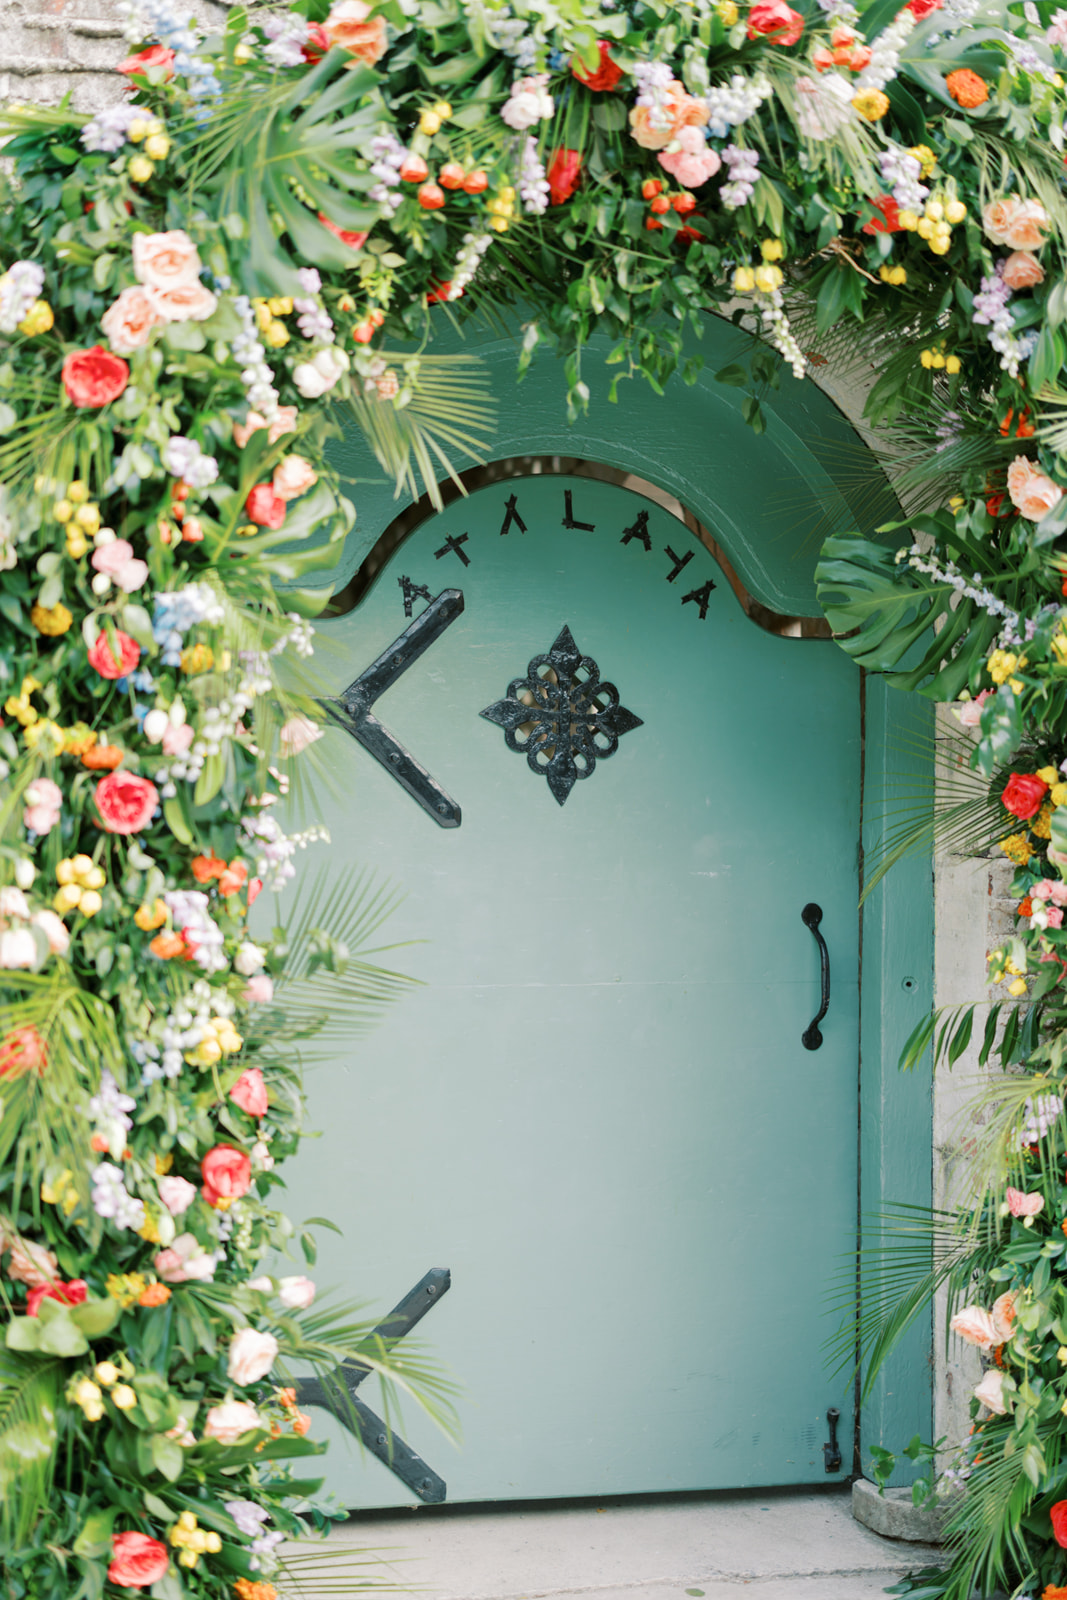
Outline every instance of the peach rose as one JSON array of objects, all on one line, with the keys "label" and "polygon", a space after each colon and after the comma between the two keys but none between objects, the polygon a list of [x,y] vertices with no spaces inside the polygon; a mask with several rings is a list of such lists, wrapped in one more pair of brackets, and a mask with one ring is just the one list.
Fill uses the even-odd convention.
[{"label": "peach rose", "polygon": [[123,290],[101,318],[101,327],[109,342],[112,351],[120,355],[129,354],[147,344],[152,329],[160,324],[161,318],[150,302],[143,286],[137,285]]},{"label": "peach rose", "polygon": [[173,230],[156,234],[134,234],[132,246],[133,264],[135,275],[140,283],[161,290],[190,286],[198,282],[202,268],[197,249],[184,230]]},{"label": "peach rose", "polygon": [[245,1386],[257,1382],[268,1374],[278,1354],[278,1343],[274,1336],[246,1326],[236,1333],[230,1347],[227,1372],[230,1381],[240,1386]]},{"label": "peach rose", "polygon": [[363,0],[337,0],[326,18],[323,29],[331,44],[345,49],[357,59],[349,67],[360,61],[371,67],[381,58],[387,47],[386,21],[380,16],[370,16],[370,6]]},{"label": "peach rose", "polygon": [[213,1407],[206,1414],[202,1436],[216,1439],[221,1445],[234,1445],[247,1432],[266,1429],[266,1425],[255,1407],[245,1401],[227,1401]]},{"label": "peach rose", "polygon": [[1012,217],[1006,230],[1005,242],[1014,251],[1031,251],[1039,248],[1045,243],[1045,232],[1051,224],[1048,214],[1041,202],[1032,199],[1021,202]]},{"label": "peach rose", "polygon": [[1007,1411],[1007,1405],[1003,1393],[1004,1373],[992,1368],[984,1376],[981,1382],[973,1391],[976,1398],[993,1413],[1003,1416]]},{"label": "peach rose", "polygon": [[963,1308],[951,1319],[950,1328],[968,1343],[984,1350],[990,1350],[999,1340],[990,1314],[978,1306],[968,1306]]},{"label": "peach rose", "polygon": [[1012,1216],[1018,1218],[1025,1218],[1035,1216],[1044,1208],[1044,1196],[1039,1193],[1025,1193],[1009,1186],[1006,1191],[1006,1198],[1009,1211]]},{"label": "peach rose", "polygon": [[145,291],[152,307],[163,322],[178,322],[188,320],[203,321],[212,315],[217,306],[217,297],[198,281],[165,289],[150,287]]},{"label": "peach rose", "polygon": [[1016,1294],[1010,1291],[1003,1294],[995,1301],[991,1311],[991,1320],[995,1334],[999,1342],[1003,1342],[1011,1338],[1016,1320]]},{"label": "peach rose", "polygon": [[317,480],[318,475],[305,458],[295,454],[285,456],[274,469],[272,484],[275,495],[286,501],[294,499],[307,491]]},{"label": "peach rose", "polygon": [[29,1240],[16,1237],[11,1240],[7,1274],[12,1280],[24,1282],[31,1289],[51,1283],[58,1277],[58,1263],[55,1255],[41,1245]]},{"label": "peach rose", "polygon": [[1040,284],[1045,278],[1044,270],[1034,255],[1024,249],[1014,252],[1000,264],[1000,275],[1009,288],[1015,291],[1027,289]]},{"label": "peach rose", "polygon": [[1025,518],[1038,522],[1055,507],[1062,497],[1063,491],[1024,456],[1017,456],[1008,468],[1007,479],[1008,492],[1013,504]]},{"label": "peach rose", "polygon": [[1021,202],[1017,197],[1012,196],[992,201],[983,208],[983,227],[989,239],[995,244],[1006,245],[1008,241],[1008,230]]},{"label": "peach rose", "polygon": [[244,424],[234,424],[233,433],[234,441],[239,449],[244,449],[253,433],[262,428],[268,428],[268,442],[271,446],[284,434],[296,431],[297,421],[299,413],[295,406],[279,406],[270,424],[255,410],[249,410]]}]

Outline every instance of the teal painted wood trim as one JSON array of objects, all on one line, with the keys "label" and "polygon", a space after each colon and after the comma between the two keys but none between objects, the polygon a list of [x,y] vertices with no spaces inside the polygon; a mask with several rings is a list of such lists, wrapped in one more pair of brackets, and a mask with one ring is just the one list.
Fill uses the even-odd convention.
[{"label": "teal painted wood trim", "polygon": [[[862,911],[862,950],[860,1112],[860,1215],[868,1243],[880,1236],[877,1217],[894,1204],[928,1205],[932,1202],[933,1107],[932,1065],[929,1056],[911,1072],[902,1073],[896,1064],[908,1035],[933,1004],[934,950],[933,857],[928,849],[897,863],[868,898]],[[932,1440],[932,1311],[919,1318],[879,1373],[872,1395],[859,1417],[860,1469],[868,1471],[871,1445],[882,1445],[898,1454],[915,1434]],[[889,689],[879,677],[865,677],[865,852],[877,843],[882,798],[908,758],[908,747],[933,745],[934,707],[920,697]],[[861,1262],[861,1277],[869,1284],[878,1270],[874,1259]],[[906,1460],[892,1481],[907,1483],[915,1473]]]}]

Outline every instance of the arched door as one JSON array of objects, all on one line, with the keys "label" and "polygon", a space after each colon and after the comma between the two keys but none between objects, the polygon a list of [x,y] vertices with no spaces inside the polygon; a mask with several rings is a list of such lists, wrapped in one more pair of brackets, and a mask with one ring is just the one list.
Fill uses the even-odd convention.
[{"label": "arched door", "polygon": [[[372,1037],[309,1078],[310,1125],[323,1129],[290,1178],[292,1215],[326,1214],[344,1226],[344,1239],[324,1235],[316,1278],[356,1293],[401,1294],[431,1266],[450,1267],[454,1286],[424,1331],[463,1386],[464,1443],[458,1454],[409,1408],[403,1431],[463,1502],[825,1481],[826,1409],[843,1405],[843,1384],[825,1374],[826,1288],[854,1240],[856,1221],[858,880],[860,712],[858,672],[830,641],[775,636],[751,621],[709,549],[658,502],[612,483],[543,474],[494,484],[421,523],[389,557],[357,610],[326,629],[350,682],[428,606],[425,596],[460,589],[464,609],[377,701],[373,710],[462,811],[461,827],[441,827],[339,726],[326,735],[340,800],[324,801],[333,859],[381,865],[408,895],[389,933],[417,941],[402,962],[424,985],[393,1007]],[[340,1444],[331,1449],[329,1485],[350,1505],[396,1505],[412,1498],[378,1462]],[[820,1003],[820,952],[800,913],[811,901],[821,906],[833,988],[818,1050],[801,1041]],[[345,1435],[319,1410],[315,1434]]]}]

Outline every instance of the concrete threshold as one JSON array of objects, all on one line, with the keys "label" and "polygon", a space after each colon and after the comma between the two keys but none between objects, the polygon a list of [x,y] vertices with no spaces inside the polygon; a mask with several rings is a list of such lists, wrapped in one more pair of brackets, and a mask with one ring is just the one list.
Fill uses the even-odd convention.
[{"label": "concrete threshold", "polygon": [[598,1600],[874,1600],[907,1572],[938,1562],[938,1550],[883,1538],[853,1520],[847,1485],[821,1491],[757,1491],[621,1498],[578,1502],[451,1506],[357,1513],[335,1529],[329,1542],[375,1558],[383,1581],[429,1600],[550,1600],[554,1597],[586,1596]]}]

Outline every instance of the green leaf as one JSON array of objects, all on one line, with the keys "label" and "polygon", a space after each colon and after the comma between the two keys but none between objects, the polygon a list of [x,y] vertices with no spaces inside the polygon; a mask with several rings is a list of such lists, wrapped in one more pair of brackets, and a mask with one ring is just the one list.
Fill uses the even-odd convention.
[{"label": "green leaf", "polygon": [[198,807],[207,804],[218,792],[221,787],[225,773],[225,763],[220,753],[214,753],[207,757],[195,787],[193,799],[194,806]]},{"label": "green leaf", "polygon": [[182,1448],[176,1440],[168,1438],[165,1434],[156,1433],[151,1436],[152,1461],[155,1467],[168,1481],[175,1482],[181,1476],[184,1465],[184,1456]]},{"label": "green leaf", "polygon": [[89,1348],[89,1343],[84,1333],[74,1324],[68,1307],[55,1300],[46,1299],[42,1301],[36,1320],[39,1325],[38,1348],[41,1352],[69,1358],[85,1354]]},{"label": "green leaf", "polygon": [[163,816],[172,833],[179,842],[187,846],[192,845],[194,836],[185,814],[181,801],[178,797],[172,797],[163,802]]},{"label": "green leaf", "polygon": [[90,1340],[99,1338],[110,1332],[117,1324],[122,1314],[121,1306],[109,1296],[101,1299],[88,1299],[80,1305],[70,1308],[69,1313],[70,1319],[81,1332]]},{"label": "green leaf", "polygon": [[62,1367],[57,1359],[39,1359],[0,1348],[0,1536],[10,1549],[27,1543],[37,1518],[47,1508],[55,1462],[55,1447],[58,1434],[56,1416]]},{"label": "green leaf", "polygon": [[120,1508],[116,1505],[111,1505],[89,1513],[72,1547],[75,1556],[86,1558],[96,1558],[110,1551],[111,1533],[114,1522]]}]

